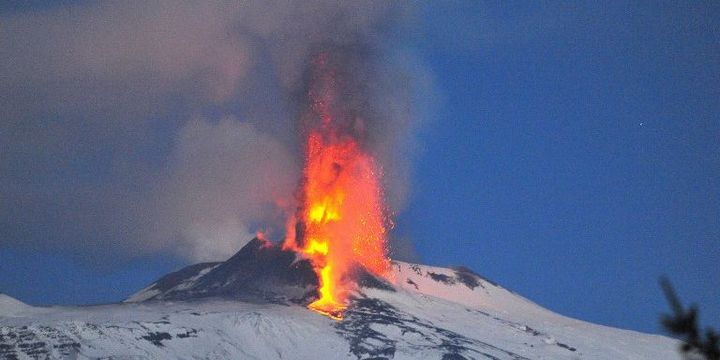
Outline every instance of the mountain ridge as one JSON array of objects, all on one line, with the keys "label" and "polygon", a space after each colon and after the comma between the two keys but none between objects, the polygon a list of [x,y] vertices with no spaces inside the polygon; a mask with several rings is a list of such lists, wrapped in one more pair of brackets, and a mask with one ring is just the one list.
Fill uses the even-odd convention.
[{"label": "mountain ridge", "polygon": [[343,320],[338,322],[304,307],[316,295],[317,279],[305,259],[256,238],[225,262],[192,265],[162,277],[131,296],[124,303],[82,307],[26,308],[10,317],[0,315],[0,358],[92,358],[105,357],[157,359],[161,358],[340,359],[680,359],[675,339],[593,324],[556,314],[463,267],[447,268],[393,261],[389,281],[362,274]]}]

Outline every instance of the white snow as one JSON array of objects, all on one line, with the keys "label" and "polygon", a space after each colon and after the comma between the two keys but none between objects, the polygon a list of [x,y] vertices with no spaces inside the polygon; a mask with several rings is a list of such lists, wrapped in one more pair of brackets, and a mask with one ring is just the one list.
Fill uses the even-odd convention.
[{"label": "white snow", "polygon": [[[359,296],[378,301],[393,312],[391,321],[360,322],[348,332],[337,322],[298,305],[256,304],[227,300],[206,300],[191,302],[126,303],[84,307],[56,307],[47,309],[40,315],[20,309],[13,317],[0,317],[0,351],[0,359],[11,351],[20,358],[29,358],[20,345],[42,342],[49,345],[43,348],[49,358],[76,357],[82,359],[105,357],[155,359],[227,359],[366,359],[372,355],[353,353],[353,346],[381,349],[390,343],[393,352],[382,355],[396,359],[438,359],[454,349],[449,344],[461,344],[464,358],[536,359],[680,359],[676,341],[666,337],[606,327],[568,318],[551,312],[512,292],[483,280],[472,289],[457,279],[455,270],[396,262],[393,269],[396,292],[376,289],[363,289]],[[0,297],[0,313],[26,305],[7,297]]]},{"label": "white snow", "polygon": [[0,317],[12,317],[19,316],[31,309],[32,307],[16,299],[4,294],[0,293]]}]

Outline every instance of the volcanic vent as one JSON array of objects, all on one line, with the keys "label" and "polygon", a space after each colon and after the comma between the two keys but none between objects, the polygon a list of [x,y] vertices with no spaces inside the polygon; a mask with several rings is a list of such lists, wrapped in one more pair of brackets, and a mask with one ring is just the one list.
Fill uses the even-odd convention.
[{"label": "volcanic vent", "polygon": [[380,181],[381,172],[373,156],[365,147],[366,134],[364,114],[361,110],[362,101],[358,101],[358,94],[363,94],[363,90],[347,69],[346,55],[339,52],[323,52],[314,58],[307,94],[308,106],[302,120],[305,137],[305,163],[299,194],[299,207],[288,223],[287,237],[282,247],[298,251],[310,260],[319,280],[319,298],[310,304],[309,308],[337,319],[341,318],[351,292],[356,286],[357,271],[366,271],[376,276],[385,276],[389,273],[390,263],[387,255],[386,232],[388,225]]},{"label": "volcanic vent", "polygon": [[390,279],[391,264],[387,254],[386,230],[391,227],[383,197],[380,168],[368,145],[369,106],[364,99],[367,91],[358,79],[358,59],[353,58],[354,53],[343,48],[321,52],[312,59],[304,94],[305,107],[300,118],[304,165],[296,196],[298,205],[287,221],[286,237],[281,245],[275,245],[259,236],[226,262],[199,264],[163,278],[143,294],[158,299],[190,299],[200,297],[229,297],[240,299],[258,298],[299,303],[334,319],[341,319],[359,280],[378,284],[377,279]]}]

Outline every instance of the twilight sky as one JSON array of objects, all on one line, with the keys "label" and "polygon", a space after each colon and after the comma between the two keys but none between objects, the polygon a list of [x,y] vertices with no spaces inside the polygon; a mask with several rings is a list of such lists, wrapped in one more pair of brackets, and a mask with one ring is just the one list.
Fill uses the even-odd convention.
[{"label": "twilight sky", "polygon": [[[440,5],[429,2],[415,9],[389,9],[365,4],[336,9],[321,1],[299,2],[292,9],[272,4],[240,7],[235,4],[169,6],[161,2],[109,2],[100,7],[86,2],[0,4],[0,221],[0,290],[31,304],[85,304],[118,301],[163,274],[193,262],[221,258],[240,247],[255,227],[273,225],[281,217],[271,204],[295,186],[297,171],[292,85],[302,76],[303,55],[316,43],[361,41],[379,49],[374,103],[390,120],[377,125],[376,149],[388,176],[388,200],[398,214],[392,238],[399,257],[435,265],[461,264],[561,314],[603,324],[658,333],[658,314],[667,308],[656,279],[667,273],[686,302],[699,302],[703,324],[719,326],[720,237],[720,6],[713,2],[689,4],[501,3],[454,2]],[[342,25],[324,23],[340,13]]]}]

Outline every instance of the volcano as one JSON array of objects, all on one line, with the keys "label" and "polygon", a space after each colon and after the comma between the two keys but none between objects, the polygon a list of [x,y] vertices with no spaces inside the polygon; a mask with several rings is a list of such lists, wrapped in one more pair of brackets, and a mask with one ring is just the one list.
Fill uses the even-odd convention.
[{"label": "volcano", "polygon": [[0,294],[0,359],[92,358],[145,359],[537,359],[678,359],[677,341],[666,337],[596,325],[556,314],[463,267],[443,268],[392,261],[390,276],[378,277],[369,272],[354,274],[358,282],[340,321],[324,315],[306,307],[319,298],[319,280],[309,260],[300,254],[255,238],[225,262],[196,264],[167,275],[134,294],[122,303],[79,307],[32,307]]}]

